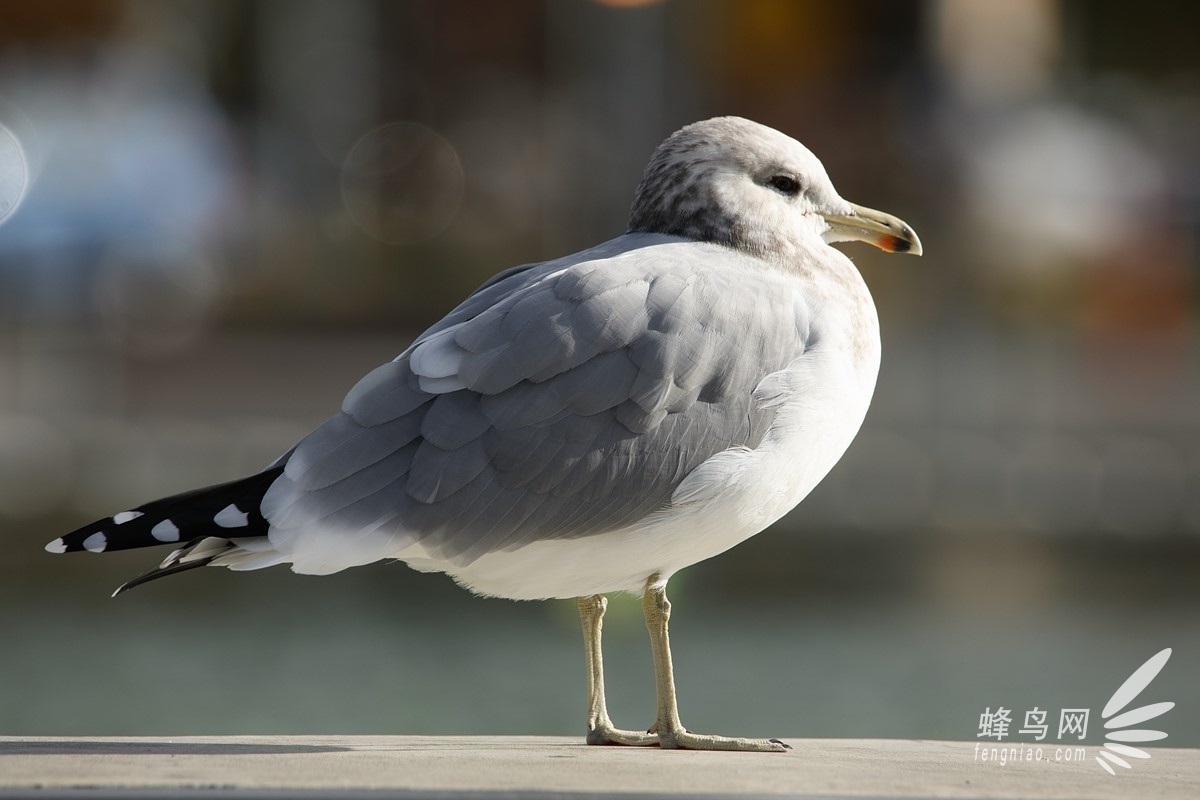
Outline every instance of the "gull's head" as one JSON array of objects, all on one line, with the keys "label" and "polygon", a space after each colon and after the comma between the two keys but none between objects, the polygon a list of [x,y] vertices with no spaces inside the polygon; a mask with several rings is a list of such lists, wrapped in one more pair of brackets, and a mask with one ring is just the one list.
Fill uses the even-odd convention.
[{"label": "gull's head", "polygon": [[719,117],[691,124],[674,133],[656,149],[639,184],[631,212],[629,231],[663,233],[728,245],[757,255],[787,258],[823,242],[865,241],[889,252],[922,253],[921,243],[912,228],[896,217],[842,200],[833,186],[820,160],[799,142],[771,128],[739,117]]}]

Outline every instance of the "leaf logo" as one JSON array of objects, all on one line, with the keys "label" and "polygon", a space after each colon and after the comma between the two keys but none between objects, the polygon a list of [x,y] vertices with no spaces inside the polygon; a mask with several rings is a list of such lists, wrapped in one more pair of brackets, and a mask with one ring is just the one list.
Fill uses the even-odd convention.
[{"label": "leaf logo", "polygon": [[1094,760],[1111,775],[1117,775],[1111,764],[1130,770],[1131,765],[1125,758],[1149,759],[1151,754],[1143,750],[1124,743],[1157,741],[1166,738],[1168,734],[1163,731],[1139,728],[1126,729],[1165,714],[1176,705],[1172,702],[1162,702],[1143,706],[1121,713],[1150,683],[1164,667],[1172,652],[1171,648],[1166,648],[1153,656],[1142,665],[1117,689],[1103,709],[1102,715],[1106,731],[1104,748]]}]

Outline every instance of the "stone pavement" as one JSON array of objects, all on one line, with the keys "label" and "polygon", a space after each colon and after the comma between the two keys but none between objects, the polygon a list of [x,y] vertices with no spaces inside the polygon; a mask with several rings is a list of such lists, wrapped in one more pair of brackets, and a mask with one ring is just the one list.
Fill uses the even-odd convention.
[{"label": "stone pavement", "polygon": [[974,742],[899,740],[790,740],[794,750],[788,754],[711,753],[585,746],[580,739],[555,737],[280,736],[189,736],[174,738],[91,737],[0,737],[0,800],[16,797],[61,798],[302,798],[534,798],[743,796],[958,798],[1176,798],[1190,800],[1200,797],[1200,749],[1147,748],[1153,756],[1111,776],[1093,760],[1099,748],[1089,746],[1084,760],[1055,760],[1055,746],[1044,747],[1042,761],[981,762]]}]

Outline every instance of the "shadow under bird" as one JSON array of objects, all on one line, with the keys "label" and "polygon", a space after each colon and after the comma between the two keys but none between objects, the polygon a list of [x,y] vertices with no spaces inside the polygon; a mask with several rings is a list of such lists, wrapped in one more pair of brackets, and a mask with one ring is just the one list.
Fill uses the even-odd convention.
[{"label": "shadow under bird", "polygon": [[[698,734],[685,729],[678,715],[668,635],[667,581],[680,569],[716,555],[766,528],[799,503],[838,461],[859,429],[874,390],[880,361],[879,327],[874,303],[856,267],[829,243],[859,239],[891,252],[921,253],[920,241],[910,226],[890,215],[849,203],[838,195],[819,160],[807,148],[776,130],[734,116],[684,126],[656,148],[636,192],[627,233],[579,253],[500,272],[390,362],[373,370],[348,392],[340,411],[258,475],[152,502],[83,527],[47,545],[49,552],[104,551],[175,544],[161,565],[116,590],[205,565],[248,571],[285,563],[299,574],[327,574],[385,559],[399,559],[417,570],[442,572],[478,594],[517,599],[576,598],[584,631],[588,695],[587,743],[782,752],[781,741]],[[608,592],[640,593],[652,648],[657,694],[657,719],[648,732],[617,729],[605,709],[600,630]]]}]

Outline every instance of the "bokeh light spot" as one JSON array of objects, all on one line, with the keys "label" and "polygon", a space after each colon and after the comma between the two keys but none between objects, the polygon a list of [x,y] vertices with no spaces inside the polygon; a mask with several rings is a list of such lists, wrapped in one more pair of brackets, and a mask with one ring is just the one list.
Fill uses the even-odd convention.
[{"label": "bokeh light spot", "polygon": [[463,197],[464,175],[457,152],[445,138],[423,125],[403,122],[388,124],[374,129],[358,140],[345,159],[341,177],[343,199],[350,217],[369,235],[382,241],[394,244],[411,244],[429,240],[443,232],[457,214]]},{"label": "bokeh light spot", "polygon": [[26,193],[29,182],[29,172],[28,163],[20,143],[16,136],[7,128],[0,123],[0,224],[10,217],[20,205]]}]

